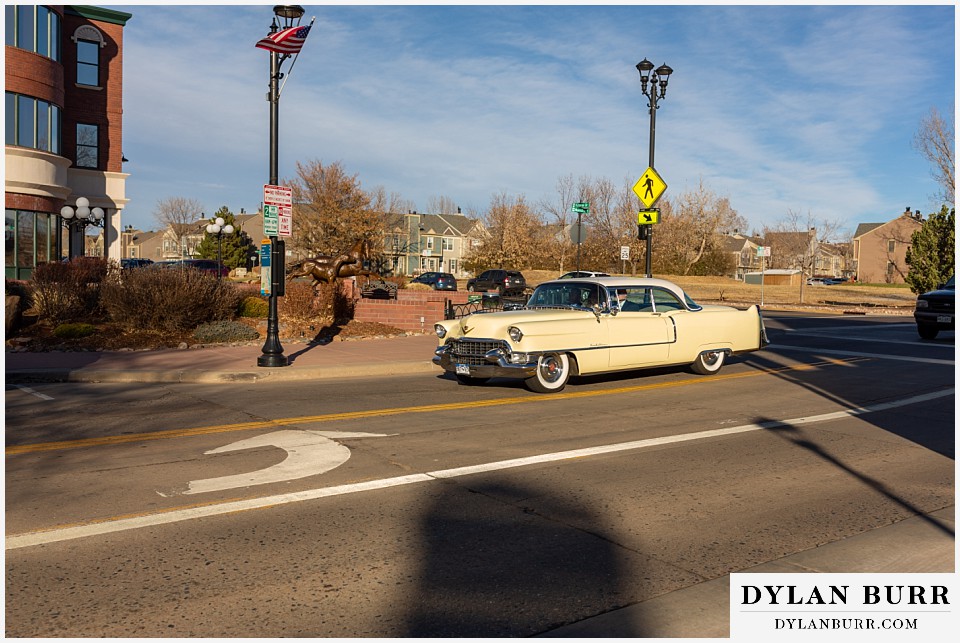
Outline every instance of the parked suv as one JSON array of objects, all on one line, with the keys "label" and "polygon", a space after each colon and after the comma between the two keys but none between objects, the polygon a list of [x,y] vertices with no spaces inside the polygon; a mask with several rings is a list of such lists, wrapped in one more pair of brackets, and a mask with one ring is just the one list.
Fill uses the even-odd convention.
[{"label": "parked suv", "polygon": [[483,271],[479,276],[468,280],[467,285],[467,290],[473,292],[478,291],[482,292],[492,290],[497,290],[501,295],[508,294],[517,294],[523,291],[527,285],[524,277],[521,272],[509,270],[496,269]]},{"label": "parked suv", "polygon": [[412,280],[411,283],[416,283],[429,285],[436,290],[446,290],[457,291],[457,281],[453,274],[442,272],[426,272]]},{"label": "parked suv", "polygon": [[946,283],[936,290],[924,293],[918,297],[914,314],[917,325],[918,334],[923,339],[931,340],[935,338],[940,330],[955,330],[955,277],[952,276]]}]

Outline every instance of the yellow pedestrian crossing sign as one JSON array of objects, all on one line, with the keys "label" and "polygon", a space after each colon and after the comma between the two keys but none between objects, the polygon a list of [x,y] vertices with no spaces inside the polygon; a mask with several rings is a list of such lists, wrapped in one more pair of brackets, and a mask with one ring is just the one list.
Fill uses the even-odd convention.
[{"label": "yellow pedestrian crossing sign", "polygon": [[648,167],[647,169],[633,187],[633,190],[637,195],[646,208],[652,208],[662,195],[667,188],[666,184],[653,167]]}]

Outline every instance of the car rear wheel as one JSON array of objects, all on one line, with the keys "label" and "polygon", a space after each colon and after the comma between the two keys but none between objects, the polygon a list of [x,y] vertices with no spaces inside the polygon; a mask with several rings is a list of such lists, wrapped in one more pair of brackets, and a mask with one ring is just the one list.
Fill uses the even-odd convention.
[{"label": "car rear wheel", "polygon": [[535,375],[525,380],[526,386],[531,390],[538,393],[548,393],[557,392],[563,389],[570,376],[570,365],[568,356],[563,353],[547,353],[538,358]]},{"label": "car rear wheel", "polygon": [[935,339],[938,334],[938,329],[935,325],[922,324],[918,324],[917,329],[920,337],[925,340],[931,340]]},{"label": "car rear wheel", "polygon": [[718,373],[725,361],[726,352],[722,350],[711,350],[700,353],[691,366],[692,369],[696,374],[707,375]]},{"label": "car rear wheel", "polygon": [[474,292],[474,285],[472,284],[468,284],[467,289],[470,292]]}]

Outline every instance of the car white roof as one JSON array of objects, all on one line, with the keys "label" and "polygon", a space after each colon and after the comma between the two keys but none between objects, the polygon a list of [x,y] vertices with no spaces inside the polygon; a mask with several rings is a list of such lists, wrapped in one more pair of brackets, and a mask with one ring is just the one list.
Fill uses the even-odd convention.
[{"label": "car white roof", "polygon": [[605,277],[589,277],[557,279],[542,283],[552,283],[569,284],[578,282],[596,284],[612,289],[621,288],[656,287],[665,289],[671,291],[681,299],[685,298],[685,293],[679,286],[668,280],[656,278],[644,278],[613,276]]}]

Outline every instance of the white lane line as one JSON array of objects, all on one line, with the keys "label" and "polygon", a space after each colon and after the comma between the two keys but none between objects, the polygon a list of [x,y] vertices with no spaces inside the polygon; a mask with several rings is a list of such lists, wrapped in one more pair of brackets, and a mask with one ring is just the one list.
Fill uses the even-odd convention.
[{"label": "white lane line", "polygon": [[776,350],[781,349],[799,351],[818,355],[821,354],[830,354],[848,356],[863,357],[888,360],[914,362],[947,365],[955,365],[955,361],[951,360],[905,356],[901,356],[886,354],[870,353],[828,349],[813,348],[798,346],[790,346],[777,343],[772,343],[765,348],[768,350]]},{"label": "white lane line", "polygon": [[954,395],[954,388],[921,395],[818,415],[661,437],[513,459],[357,483],[299,491],[290,493],[187,508],[165,512],[53,529],[46,531],[9,535],[5,540],[5,547],[8,551],[20,548],[179,522],[199,518],[216,516],[301,502],[323,498],[433,481],[533,465],[698,440],[853,417],[867,413],[882,411]]},{"label": "white lane line", "polygon": [[44,400],[52,400],[55,398],[36,391],[28,387],[21,385],[13,384],[16,388]]},{"label": "white lane line", "polygon": [[892,329],[911,328],[916,328],[916,322],[909,323],[894,323],[872,324],[860,324],[844,326],[817,327],[813,328],[793,329],[784,329],[786,333],[799,335],[810,334],[815,334],[823,332],[833,332],[840,331],[846,333],[853,331],[883,331]]},{"label": "white lane line", "polygon": [[879,344],[894,344],[907,345],[917,347],[954,350],[954,345],[945,343],[925,343],[918,340],[911,341],[882,339],[862,337],[853,337],[838,333],[800,332],[791,332],[791,336],[800,336],[827,339],[841,339],[845,341],[856,341],[869,342]]}]

